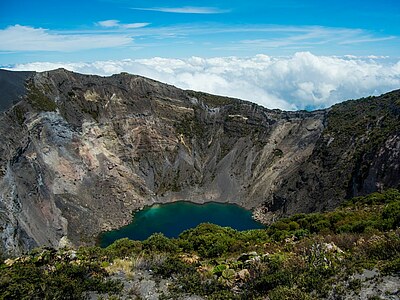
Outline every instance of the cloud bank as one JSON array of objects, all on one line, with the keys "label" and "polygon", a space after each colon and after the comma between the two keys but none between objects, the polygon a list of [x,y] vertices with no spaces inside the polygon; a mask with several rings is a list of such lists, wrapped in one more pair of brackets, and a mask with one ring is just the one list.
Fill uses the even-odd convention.
[{"label": "cloud bank", "polygon": [[148,59],[112,61],[100,61],[89,63],[60,63],[40,62],[16,65],[10,70],[28,70],[43,71],[62,67],[77,72],[89,74],[108,75],[123,72],[127,72],[148,77],[177,86],[184,89],[191,89],[248,100],[269,108],[276,108],[288,110],[325,108],[342,101],[372,95],[378,95],[388,91],[400,88],[400,61],[393,63],[384,58],[367,57],[363,58],[351,56],[340,57],[328,56],[317,56],[307,52],[299,52],[290,57],[274,57],[263,55],[258,55],[246,58],[232,57],[223,57],[209,58],[193,57],[186,59],[154,58]]}]

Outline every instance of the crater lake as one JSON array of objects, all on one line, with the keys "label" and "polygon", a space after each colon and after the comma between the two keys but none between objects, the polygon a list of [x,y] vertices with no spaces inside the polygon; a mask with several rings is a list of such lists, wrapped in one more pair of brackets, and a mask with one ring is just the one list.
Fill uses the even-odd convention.
[{"label": "crater lake", "polygon": [[230,227],[239,231],[251,229],[259,229],[265,227],[260,223],[255,221],[252,217],[252,212],[236,205],[230,204],[210,202],[203,204],[195,204],[190,202],[180,201],[175,203],[153,205],[135,213],[133,217],[132,223],[119,229],[103,233],[100,237],[100,247],[106,247],[115,241],[122,238],[128,238],[134,240],[145,240],[154,233],[162,233],[167,237],[178,237],[182,231],[195,227],[202,223],[211,223],[225,227]]}]

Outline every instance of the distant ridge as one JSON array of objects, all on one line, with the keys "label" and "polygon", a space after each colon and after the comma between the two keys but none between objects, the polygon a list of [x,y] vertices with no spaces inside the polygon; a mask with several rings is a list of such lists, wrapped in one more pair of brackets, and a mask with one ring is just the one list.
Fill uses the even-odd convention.
[{"label": "distant ridge", "polygon": [[2,94],[0,98],[0,112],[5,110],[11,107],[13,103],[18,101],[17,99],[21,96],[25,94],[25,82],[27,78],[37,73],[33,71],[19,71],[19,72],[0,69],[0,90]]}]

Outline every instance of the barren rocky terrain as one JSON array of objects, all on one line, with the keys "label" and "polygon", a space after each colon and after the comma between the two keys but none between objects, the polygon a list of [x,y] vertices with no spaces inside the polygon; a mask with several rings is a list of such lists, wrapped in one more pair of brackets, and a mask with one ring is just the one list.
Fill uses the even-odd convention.
[{"label": "barren rocky terrain", "polygon": [[[254,211],[258,219],[268,222],[278,217],[299,212],[309,212],[333,209],[345,199],[392,187],[399,187],[400,175],[399,161],[400,137],[400,92],[396,91],[380,96],[342,103],[325,110],[289,112],[267,109],[250,102],[181,89],[142,77],[123,73],[109,77],[83,75],[59,69],[48,72],[25,74],[26,83],[19,79],[13,101],[0,99],[4,104],[0,119],[0,247],[4,253],[15,254],[43,245],[57,247],[59,243],[77,245],[93,244],[100,232],[120,227],[130,222],[133,211],[155,203],[165,203],[180,200],[199,202],[213,201],[234,203]],[[0,89],[9,91],[9,85],[0,85]]]}]

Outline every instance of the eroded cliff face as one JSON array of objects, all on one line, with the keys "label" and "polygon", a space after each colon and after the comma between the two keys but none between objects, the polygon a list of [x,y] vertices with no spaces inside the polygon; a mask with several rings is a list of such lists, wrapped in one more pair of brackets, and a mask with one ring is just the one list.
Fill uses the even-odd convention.
[{"label": "eroded cliff face", "polygon": [[[340,204],[344,199],[384,190],[390,187],[400,188],[400,91],[394,91],[378,97],[371,97],[354,101],[349,101],[336,105],[329,109],[326,120],[324,130],[316,144],[311,156],[301,163],[299,167],[286,177],[283,183],[272,196],[273,201],[266,203],[270,210],[278,213],[291,214],[298,212],[307,212],[327,210],[332,209]],[[274,202],[275,206],[270,204]]]},{"label": "eroded cliff face", "polygon": [[[385,102],[385,115],[389,104],[391,126],[379,141],[366,150],[358,151],[368,135],[362,129],[356,138],[348,138],[332,124],[337,109],[311,112],[287,112],[265,109],[253,103],[180,89],[138,76],[119,74],[107,78],[77,74],[60,69],[36,74],[27,83],[27,93],[22,100],[0,116],[0,233],[2,250],[14,255],[38,245],[56,246],[67,237],[74,245],[93,244],[97,235],[102,231],[120,227],[130,222],[132,211],[154,203],[165,203],[178,200],[187,200],[197,202],[214,201],[235,203],[250,209],[257,208],[260,216],[269,218],[284,214],[332,208],[347,196],[399,185],[399,135],[396,126],[399,121],[398,93]],[[379,116],[366,125],[376,128],[385,123]],[[359,159],[353,161],[356,151]]]}]

